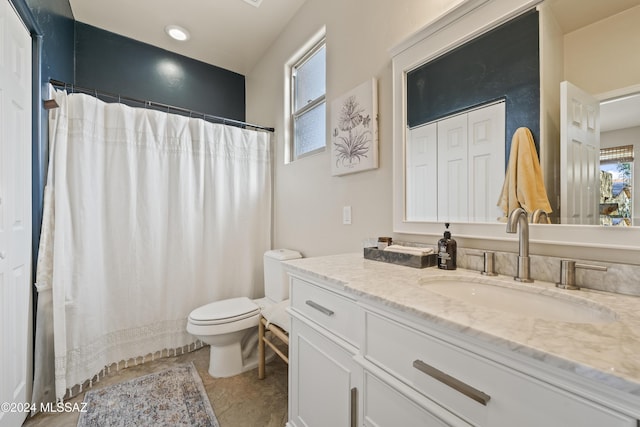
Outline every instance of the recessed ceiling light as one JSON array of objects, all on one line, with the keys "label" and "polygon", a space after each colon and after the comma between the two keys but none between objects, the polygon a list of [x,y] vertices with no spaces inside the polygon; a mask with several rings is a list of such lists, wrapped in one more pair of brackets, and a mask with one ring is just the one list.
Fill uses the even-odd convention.
[{"label": "recessed ceiling light", "polygon": [[262,0],[243,0],[246,2],[257,8],[258,7],[259,7],[262,2]]},{"label": "recessed ceiling light", "polygon": [[190,36],[189,32],[185,29],[179,26],[175,25],[170,25],[166,27],[165,28],[165,32],[171,37],[176,40],[180,41],[184,41],[189,40]]}]

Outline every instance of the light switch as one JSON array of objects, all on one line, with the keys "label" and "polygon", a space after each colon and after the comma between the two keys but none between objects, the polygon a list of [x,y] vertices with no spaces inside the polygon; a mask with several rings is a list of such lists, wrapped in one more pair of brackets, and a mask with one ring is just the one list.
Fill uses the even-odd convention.
[{"label": "light switch", "polygon": [[344,206],[343,209],[343,224],[346,225],[350,225],[352,220],[351,219],[351,206]]}]

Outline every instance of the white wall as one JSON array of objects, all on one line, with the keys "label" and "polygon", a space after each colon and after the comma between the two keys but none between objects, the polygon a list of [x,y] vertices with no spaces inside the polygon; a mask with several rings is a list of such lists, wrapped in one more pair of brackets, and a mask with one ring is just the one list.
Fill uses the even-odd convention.
[{"label": "white wall", "polygon": [[553,211],[552,216],[553,223],[558,221],[561,215],[559,211],[560,205],[560,92],[560,83],[563,79],[564,73],[563,59],[564,55],[564,38],[560,27],[550,7],[544,3],[538,7],[540,14],[540,47],[541,87],[540,91],[541,101],[541,126],[540,133],[541,137],[540,162],[547,194]]},{"label": "white wall", "polygon": [[628,10],[565,35],[565,79],[592,94],[599,94],[640,83],[640,55],[637,54],[640,43],[640,5]]},{"label": "white wall", "polygon": [[[247,121],[275,127],[274,232],[273,246],[300,250],[306,256],[313,256],[360,251],[363,238],[392,235],[392,93],[391,60],[389,49],[455,5],[459,0],[308,0],[276,41],[264,54],[263,58],[246,77],[247,107]],[[332,100],[372,77],[378,79],[379,127],[379,169],[340,177],[332,177],[329,151],[284,165],[285,130],[284,125],[285,64],[322,26],[326,26],[327,60],[327,105],[329,110]],[[352,225],[342,225],[342,206],[352,206]]]}]

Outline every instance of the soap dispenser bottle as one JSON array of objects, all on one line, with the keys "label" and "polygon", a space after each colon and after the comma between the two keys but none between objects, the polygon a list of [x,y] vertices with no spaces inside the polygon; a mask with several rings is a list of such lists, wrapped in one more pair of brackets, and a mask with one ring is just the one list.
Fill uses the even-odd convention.
[{"label": "soap dispenser bottle", "polygon": [[446,270],[456,270],[457,246],[457,242],[451,238],[451,233],[448,229],[450,223],[445,223],[446,230],[443,237],[438,242],[438,268]]}]

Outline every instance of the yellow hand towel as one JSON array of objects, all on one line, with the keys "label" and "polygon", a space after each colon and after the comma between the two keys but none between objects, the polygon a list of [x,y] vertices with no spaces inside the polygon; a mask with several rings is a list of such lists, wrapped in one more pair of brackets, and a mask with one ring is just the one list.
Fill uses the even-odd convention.
[{"label": "yellow hand towel", "polygon": [[537,209],[541,209],[548,214],[552,212],[542,177],[540,166],[532,135],[528,128],[522,127],[515,131],[512,140],[508,165],[502,190],[497,205],[501,207],[506,217],[514,208],[522,207],[530,214]]}]

